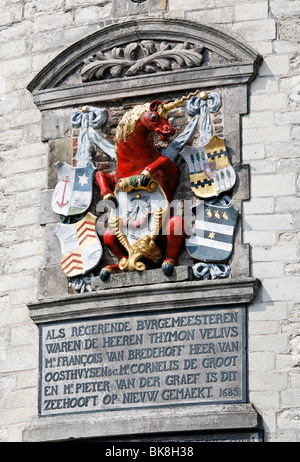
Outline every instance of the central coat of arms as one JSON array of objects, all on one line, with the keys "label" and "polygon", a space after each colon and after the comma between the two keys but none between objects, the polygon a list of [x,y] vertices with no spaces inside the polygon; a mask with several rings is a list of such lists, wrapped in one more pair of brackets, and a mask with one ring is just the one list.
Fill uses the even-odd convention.
[{"label": "central coat of arms", "polygon": [[132,176],[131,178],[119,180],[115,193],[118,205],[115,211],[113,209],[109,222],[118,240],[127,252],[127,256],[124,255],[119,264],[119,269],[124,270],[146,270],[146,265],[140,261],[143,257],[154,263],[159,263],[162,257],[161,251],[156,244],[155,241],[161,229],[164,218],[168,208],[168,201],[164,192],[158,183],[154,180],[150,181],[146,187],[142,187],[138,178]]},{"label": "central coat of arms", "polygon": [[[105,265],[100,271],[100,278],[104,281],[113,273],[125,271],[143,271],[149,267],[160,265],[164,274],[170,276],[178,262],[178,257],[186,237],[186,224],[181,214],[169,215],[169,208],[179,183],[180,171],[175,159],[179,152],[188,165],[191,189],[199,202],[193,209],[195,221],[191,237],[186,240],[187,253],[195,260],[215,263],[229,261],[234,247],[234,233],[239,211],[231,204],[225,206],[222,202],[224,193],[232,189],[236,181],[236,172],[230,162],[225,140],[213,134],[210,113],[218,110],[221,105],[221,96],[217,93],[208,94],[197,91],[174,102],[162,102],[158,100],[135,106],[124,114],[117,127],[114,146],[95,131],[97,124],[103,125],[107,120],[106,110],[86,106],[74,111],[72,122],[76,128],[83,127],[79,140],[78,161],[76,168],[62,162],[57,163],[58,183],[53,193],[52,207],[55,212],[64,217],[55,232],[61,243],[63,272],[70,278],[83,277],[98,265],[102,255],[102,246],[96,231],[96,217],[89,212],[83,217],[91,205],[95,168],[92,162],[92,154],[95,144],[112,160],[117,160],[115,173],[97,170],[95,176],[103,201],[111,207],[109,226],[103,234],[102,242],[119,262]],[[169,112],[182,105],[188,100],[188,112],[193,118],[183,132],[172,141],[176,131],[168,121]],[[170,144],[162,150],[157,149],[155,135]],[[200,127],[199,144],[197,148],[192,142],[199,123]]]}]

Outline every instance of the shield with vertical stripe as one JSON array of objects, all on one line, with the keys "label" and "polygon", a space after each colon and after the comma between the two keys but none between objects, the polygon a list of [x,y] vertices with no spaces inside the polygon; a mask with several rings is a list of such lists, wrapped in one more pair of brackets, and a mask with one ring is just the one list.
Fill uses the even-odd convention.
[{"label": "shield with vertical stripe", "polygon": [[189,169],[191,188],[195,195],[203,199],[215,197],[226,191],[232,189],[236,181],[236,174],[235,170],[230,163],[226,146],[224,139],[213,136],[205,146],[196,147],[188,146],[183,149],[181,154],[187,163]]},{"label": "shield with vertical stripe", "polygon": [[102,256],[102,247],[95,228],[96,217],[89,212],[83,219],[73,224],[65,224],[61,223],[56,226],[55,234],[60,242],[62,255],[61,262],[63,270],[68,277],[72,277],[84,274],[93,269],[99,262]]},{"label": "shield with vertical stripe", "polygon": [[228,261],[232,253],[234,245],[234,238],[235,230],[239,213],[238,209],[234,205],[224,206],[209,205],[211,204],[202,202],[193,208],[195,216],[195,226],[193,234],[186,242],[188,254],[195,259],[207,262],[224,262]]}]

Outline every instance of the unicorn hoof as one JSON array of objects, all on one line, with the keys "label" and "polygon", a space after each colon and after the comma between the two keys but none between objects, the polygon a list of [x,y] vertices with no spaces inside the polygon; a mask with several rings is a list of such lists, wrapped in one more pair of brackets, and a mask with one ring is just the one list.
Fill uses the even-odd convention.
[{"label": "unicorn hoof", "polygon": [[104,268],[102,268],[100,274],[100,278],[103,282],[107,280],[109,277],[111,273],[108,269]]},{"label": "unicorn hoof", "polygon": [[163,263],[162,268],[163,273],[167,276],[171,276],[173,272],[174,268],[174,265],[170,262],[166,261],[168,262]]},{"label": "unicorn hoof", "polygon": [[146,174],[142,173],[140,175],[140,185],[144,188],[146,188],[148,185],[150,181],[151,177],[151,175],[147,172],[144,173]]}]

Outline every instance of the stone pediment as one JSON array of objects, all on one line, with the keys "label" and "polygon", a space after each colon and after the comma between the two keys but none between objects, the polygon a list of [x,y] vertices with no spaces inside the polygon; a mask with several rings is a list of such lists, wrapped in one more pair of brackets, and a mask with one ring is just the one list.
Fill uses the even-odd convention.
[{"label": "stone pediment", "polygon": [[184,20],[149,18],[141,20],[131,20],[109,26],[79,41],[61,53],[40,72],[29,85],[28,89],[34,94],[35,103],[42,110],[82,103],[113,100],[130,96],[137,96],[162,92],[214,86],[247,83],[255,77],[257,66],[261,58],[257,53],[239,40],[211,27]]}]

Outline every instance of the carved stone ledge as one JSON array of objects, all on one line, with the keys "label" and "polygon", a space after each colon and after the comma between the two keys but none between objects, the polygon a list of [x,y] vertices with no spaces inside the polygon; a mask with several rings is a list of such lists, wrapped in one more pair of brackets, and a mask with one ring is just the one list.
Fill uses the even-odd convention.
[{"label": "carved stone ledge", "polygon": [[260,428],[259,415],[250,403],[240,404],[206,405],[200,406],[179,406],[160,409],[159,413],[156,409],[150,409],[114,412],[94,413],[82,417],[73,415],[69,417],[48,417],[44,419],[39,419],[23,432],[23,442],[29,442],[64,441],[69,439],[98,438],[111,436],[140,434],[144,435],[163,430],[162,434],[170,431],[176,438],[176,433],[180,432],[228,430],[249,430]]},{"label": "carved stone ledge", "polygon": [[88,83],[68,88],[61,88],[37,91],[34,95],[34,102],[41,111],[86,103],[91,103],[112,101],[130,97],[135,97],[183,90],[188,91],[195,89],[207,89],[211,87],[216,87],[230,85],[246,84],[251,81],[255,72],[255,66],[252,64],[238,64],[229,66],[221,66],[217,68],[209,69],[185,69],[178,71],[169,71],[152,75],[146,75],[134,77],[129,77],[126,79],[120,78],[109,81],[104,81],[100,83]]},{"label": "carved stone ledge", "polygon": [[211,306],[242,304],[250,304],[255,297],[260,283],[257,279],[249,277],[247,278],[225,279],[202,281],[163,282],[156,284],[108,288],[89,293],[70,295],[58,298],[51,298],[32,304],[28,305],[31,319],[37,324],[48,322],[113,315],[142,312],[150,312],[204,307]]}]

